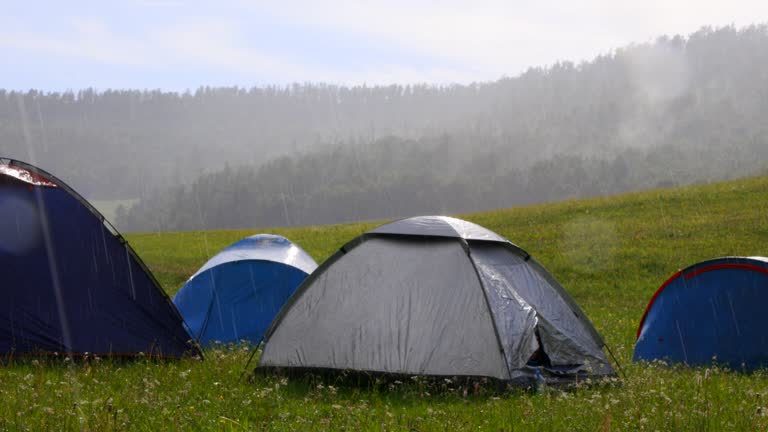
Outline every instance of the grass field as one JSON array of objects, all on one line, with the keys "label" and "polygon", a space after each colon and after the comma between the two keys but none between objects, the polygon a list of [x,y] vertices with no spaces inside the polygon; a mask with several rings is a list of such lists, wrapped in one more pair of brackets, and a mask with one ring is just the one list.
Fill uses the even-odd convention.
[{"label": "grass field", "polygon": [[[207,351],[205,361],[188,360],[166,363],[143,361],[114,364],[106,360],[72,364],[66,362],[13,364],[0,369],[0,430],[306,430],[310,429],[347,430],[617,430],[682,431],[765,430],[768,426],[768,372],[746,375],[713,367],[696,369],[631,363],[636,327],[649,298],[663,281],[679,269],[700,260],[726,255],[768,255],[768,176],[733,182],[479,213],[460,216],[494,230],[524,248],[549,269],[583,307],[618,358],[628,378],[584,386],[565,392],[551,390],[540,395],[514,391],[499,394],[485,387],[467,388],[454,382],[426,383],[410,380],[358,386],[307,379],[291,381],[274,377],[240,378],[248,357],[248,347],[222,347]],[[129,240],[170,294],[175,292],[206,259],[231,242],[261,230],[129,235]],[[269,230],[295,240],[320,262],[341,245],[376,224],[346,225]]]}]

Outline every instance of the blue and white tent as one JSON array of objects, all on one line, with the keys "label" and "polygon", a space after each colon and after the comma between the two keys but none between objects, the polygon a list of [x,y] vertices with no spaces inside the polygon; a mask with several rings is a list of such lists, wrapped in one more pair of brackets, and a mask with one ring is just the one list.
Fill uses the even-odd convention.
[{"label": "blue and white tent", "polygon": [[8,159],[0,159],[0,290],[2,297],[0,304],[0,353],[3,357],[56,353],[72,355],[177,357],[201,353],[185,329],[181,316],[146,267],[120,234],[84,199],[64,183],[50,174],[25,163]]},{"label": "blue and white tent", "polygon": [[660,360],[691,365],[725,364],[736,370],[749,370],[768,366],[768,316],[765,312],[765,306],[768,302],[768,258],[758,257],[725,257],[702,262],[689,267],[675,274],[662,285],[653,296],[640,323],[634,355],[635,360]]},{"label": "blue and white tent", "polygon": [[215,341],[236,342],[243,340],[258,344],[274,318],[287,300],[295,290],[317,266],[316,262],[303,250],[282,236],[267,234],[258,234],[241,240],[231,245],[209,260],[189,280],[176,295],[173,300],[190,328],[190,332],[204,345]]}]

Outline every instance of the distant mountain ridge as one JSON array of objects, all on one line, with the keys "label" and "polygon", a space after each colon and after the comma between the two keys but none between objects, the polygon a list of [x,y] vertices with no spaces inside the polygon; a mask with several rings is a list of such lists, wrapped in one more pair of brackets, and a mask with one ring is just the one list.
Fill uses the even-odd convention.
[{"label": "distant mountain ridge", "polygon": [[[232,213],[245,209],[243,201],[259,201],[248,224],[274,225],[336,221],[339,214],[321,208],[332,203],[337,208],[361,208],[345,215],[383,217],[433,209],[467,211],[568,196],[585,196],[662,184],[678,184],[739,176],[761,171],[768,159],[768,125],[764,120],[768,107],[768,30],[765,26],[705,28],[687,37],[662,37],[651,43],[631,45],[577,65],[566,61],[546,68],[533,68],[516,77],[471,85],[346,87],[323,84],[257,88],[201,88],[185,94],[131,90],[52,93],[0,91],[0,155],[30,161],[56,174],[89,198],[105,200],[142,198],[135,211],[121,214],[117,222],[133,229],[153,229],[146,221],[155,218],[171,229],[178,227],[240,227],[230,216],[213,216],[221,202],[206,195],[201,184],[209,184],[223,196],[235,188],[246,188],[232,204]],[[186,193],[198,199],[195,216],[177,215],[186,221],[164,220],[162,208],[174,208]],[[618,179],[601,173],[605,165],[628,174]],[[387,212],[364,201],[382,195],[376,202],[391,202]],[[403,204],[417,195],[418,205]],[[564,180],[566,174],[581,180]]]}]

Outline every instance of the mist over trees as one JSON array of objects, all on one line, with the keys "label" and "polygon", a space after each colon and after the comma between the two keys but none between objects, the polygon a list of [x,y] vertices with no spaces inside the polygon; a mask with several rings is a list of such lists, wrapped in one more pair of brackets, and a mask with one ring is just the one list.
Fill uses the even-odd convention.
[{"label": "mist over trees", "polygon": [[533,68],[518,76],[473,85],[348,87],[320,84],[257,88],[201,88],[184,94],[133,90],[50,93],[0,91],[0,155],[28,160],[57,175],[91,199],[142,198],[136,206],[119,214],[117,226],[130,230],[166,230],[310,224],[433,213],[460,212],[742,176],[765,171],[768,152],[768,26],[705,28],[687,37],[662,37],[651,43],[631,45],[580,64],[564,62],[547,67]]},{"label": "mist over trees", "polygon": [[191,230],[205,228],[242,228],[333,223],[424,214],[449,214],[540,202],[592,196],[736,177],[746,172],[757,172],[767,168],[768,148],[763,148],[759,156],[742,148],[731,151],[725,148],[704,156],[669,146],[656,147],[652,150],[627,149],[615,156],[606,158],[563,155],[537,162],[523,169],[510,168],[494,151],[482,151],[470,156],[455,157],[463,152],[449,136],[433,140],[411,142],[394,137],[384,138],[364,147],[340,146],[324,152],[297,157],[281,157],[257,169],[249,167],[232,167],[200,177],[190,185],[177,186],[149,195],[128,211],[119,211],[118,223],[123,229],[134,231]]}]

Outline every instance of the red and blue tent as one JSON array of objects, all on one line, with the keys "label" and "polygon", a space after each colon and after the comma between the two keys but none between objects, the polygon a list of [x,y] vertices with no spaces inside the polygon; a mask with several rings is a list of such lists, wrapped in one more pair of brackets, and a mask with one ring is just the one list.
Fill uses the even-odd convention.
[{"label": "red and blue tent", "polygon": [[756,257],[725,257],[702,262],[689,267],[675,274],[662,285],[653,296],[640,323],[634,355],[635,360],[660,360],[691,365],[710,365],[714,363],[726,365],[735,370],[751,370],[768,365],[768,315],[764,309],[768,301],[768,258]]}]

